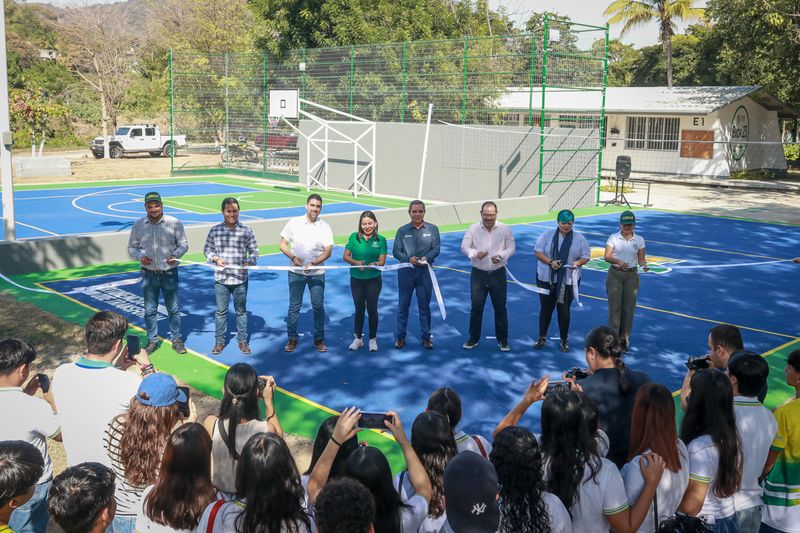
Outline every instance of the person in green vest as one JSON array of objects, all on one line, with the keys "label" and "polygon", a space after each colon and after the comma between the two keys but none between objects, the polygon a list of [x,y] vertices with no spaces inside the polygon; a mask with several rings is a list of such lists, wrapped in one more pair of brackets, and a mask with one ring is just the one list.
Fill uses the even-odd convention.
[{"label": "person in green vest", "polygon": [[385,265],[387,250],[387,243],[385,238],[378,233],[378,220],[372,211],[367,210],[360,214],[358,230],[351,234],[345,248],[343,259],[346,263],[360,268],[349,269],[351,276],[350,281],[351,291],[355,307],[354,330],[354,341],[349,345],[349,350],[356,350],[364,346],[364,342],[362,338],[364,325],[365,311],[369,314],[369,351],[377,351],[378,301],[382,285],[381,271],[372,267]]}]

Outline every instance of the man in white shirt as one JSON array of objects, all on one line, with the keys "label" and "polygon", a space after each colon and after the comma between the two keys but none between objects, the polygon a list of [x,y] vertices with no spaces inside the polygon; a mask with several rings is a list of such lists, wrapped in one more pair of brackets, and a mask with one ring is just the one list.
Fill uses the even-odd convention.
[{"label": "man in white shirt", "polygon": [[297,325],[306,285],[309,289],[314,317],[314,341],[317,352],[326,352],[327,348],[324,342],[324,323],[325,317],[324,302],[325,270],[313,268],[321,265],[330,257],[333,244],[333,237],[331,227],[319,217],[322,207],[322,198],[317,194],[310,194],[307,199],[305,215],[290,219],[281,232],[280,250],[288,257],[297,270],[288,272],[289,296],[289,306],[287,320],[288,341],[284,349],[285,353],[295,351],[298,339]]},{"label": "man in white shirt", "polygon": [[510,226],[497,221],[497,206],[493,201],[486,201],[481,207],[481,222],[472,224],[465,233],[461,245],[461,252],[470,259],[472,267],[470,276],[471,304],[469,328],[469,336],[462,348],[469,349],[476,347],[480,341],[483,312],[488,293],[491,299],[495,317],[495,335],[500,351],[509,351],[508,334],[506,265],[509,258],[515,254],[515,242]]},{"label": "man in white shirt", "polygon": [[758,479],[764,468],[774,438],[777,432],[778,424],[772,413],[762,405],[757,396],[767,380],[770,365],[761,356],[753,352],[738,352],[735,357],[731,357],[727,370],[732,385],[734,396],[734,408],[736,423],[742,445],[743,464],[740,490],[734,494],[734,503],[740,533],[758,533],[761,523],[762,488]]},{"label": "man in white shirt", "polygon": [[103,445],[103,437],[110,420],[128,409],[130,399],[136,394],[141,378],[137,373],[124,371],[133,364],[139,364],[142,376],[155,372],[145,350],[140,350],[132,362],[122,355],[125,350],[123,339],[128,328],[128,322],[123,316],[111,311],[101,311],[91,317],[85,327],[87,353],[74,362],[63,364],[56,369],[53,379],[53,395],[61,425],[63,441],[69,466],[85,462],[96,462],[110,466],[110,461]]},{"label": "man in white shirt", "polygon": [[47,504],[47,495],[52,482],[52,463],[47,450],[47,437],[60,441],[59,426],[51,393],[43,391],[46,402],[33,396],[37,389],[44,388],[45,383],[40,383],[38,374],[29,380],[30,366],[36,356],[35,349],[20,339],[5,339],[0,342],[0,410],[3,414],[3,422],[0,426],[0,441],[22,440],[32,445],[42,454],[44,471],[37,482],[33,495],[28,502],[13,511],[9,524],[12,530],[22,533],[42,531],[46,530],[48,521]]}]

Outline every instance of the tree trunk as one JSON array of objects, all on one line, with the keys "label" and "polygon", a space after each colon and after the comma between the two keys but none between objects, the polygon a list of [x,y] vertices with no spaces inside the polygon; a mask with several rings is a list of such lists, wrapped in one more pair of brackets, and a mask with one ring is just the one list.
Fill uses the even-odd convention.
[{"label": "tree trunk", "polygon": [[672,53],[671,33],[669,30],[669,25],[667,22],[662,31],[662,43],[665,56],[666,68],[667,84],[668,88],[672,88],[673,82]]},{"label": "tree trunk", "polygon": [[110,159],[110,153],[108,129],[108,124],[109,120],[108,116],[105,89],[101,79],[100,84],[100,96],[101,106],[102,128],[102,133],[104,141],[104,158]]},{"label": "tree trunk", "polygon": [[31,129],[31,157],[35,159],[36,153],[35,149],[36,143],[35,130]]},{"label": "tree trunk", "polygon": [[39,147],[38,156],[40,158],[41,158],[43,153],[43,149],[45,142],[46,135],[45,131],[42,131],[41,139]]}]

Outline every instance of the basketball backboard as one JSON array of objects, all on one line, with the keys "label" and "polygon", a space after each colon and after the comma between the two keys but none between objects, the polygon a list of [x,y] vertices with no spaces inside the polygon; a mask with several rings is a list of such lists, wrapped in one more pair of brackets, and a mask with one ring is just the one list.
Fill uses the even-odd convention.
[{"label": "basketball backboard", "polygon": [[297,119],[299,107],[299,90],[270,90],[269,95],[269,117],[282,117],[288,119]]}]

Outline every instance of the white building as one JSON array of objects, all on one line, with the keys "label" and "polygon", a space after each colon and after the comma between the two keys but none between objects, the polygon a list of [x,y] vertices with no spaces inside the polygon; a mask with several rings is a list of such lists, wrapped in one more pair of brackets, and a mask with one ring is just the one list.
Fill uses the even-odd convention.
[{"label": "white building", "polygon": [[[731,173],[742,170],[775,169],[782,170],[787,168],[781,144],[780,120],[797,117],[795,110],[758,86],[736,86],[732,87],[608,87],[605,96],[605,142],[603,152],[603,174],[613,174],[616,158],[620,155],[631,156],[633,176],[664,175],[730,177]],[[541,109],[545,108],[545,126],[564,135],[562,128],[574,129],[574,135],[588,134],[601,126],[602,91],[596,90],[546,89],[543,106],[541,88],[510,88],[498,101],[498,107],[508,110],[505,125],[540,125]],[[548,139],[548,145],[556,144],[558,139]]]}]

